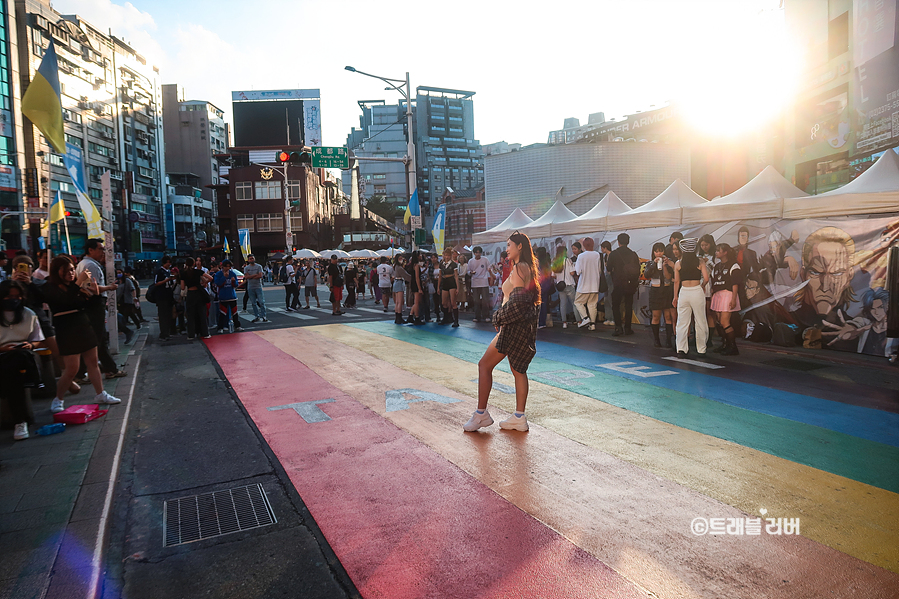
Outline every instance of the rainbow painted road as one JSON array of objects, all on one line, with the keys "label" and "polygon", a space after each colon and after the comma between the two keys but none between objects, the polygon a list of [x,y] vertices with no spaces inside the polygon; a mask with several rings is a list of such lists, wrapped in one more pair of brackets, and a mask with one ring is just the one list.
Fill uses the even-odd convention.
[{"label": "rainbow painted road", "polygon": [[[858,402],[836,401],[742,382],[673,361],[662,365],[584,349],[541,342],[530,369],[529,432],[501,431],[496,425],[473,434],[460,429],[476,405],[477,362],[493,336],[488,330],[399,327],[382,321],[273,330],[212,338],[208,345],[243,405],[272,449],[363,598],[586,597],[718,598],[899,597],[899,415]],[[496,370],[490,411],[497,422],[514,409],[513,379],[505,363]]]}]

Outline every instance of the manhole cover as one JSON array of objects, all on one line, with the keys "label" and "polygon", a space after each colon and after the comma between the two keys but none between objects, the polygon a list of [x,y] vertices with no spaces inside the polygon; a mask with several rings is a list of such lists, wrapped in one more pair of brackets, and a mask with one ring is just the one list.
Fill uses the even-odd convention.
[{"label": "manhole cover", "polygon": [[165,502],[163,520],[165,546],[172,546],[273,524],[277,521],[265,492],[260,483],[226,490],[175,499]]},{"label": "manhole cover", "polygon": [[781,358],[779,359],[771,360],[760,362],[763,364],[799,371],[809,371],[826,368],[830,365],[785,358]]}]

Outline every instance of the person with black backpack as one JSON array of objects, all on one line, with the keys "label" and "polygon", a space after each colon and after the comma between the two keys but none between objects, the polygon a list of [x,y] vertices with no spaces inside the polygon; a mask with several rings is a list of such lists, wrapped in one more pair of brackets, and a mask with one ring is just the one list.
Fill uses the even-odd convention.
[{"label": "person with black backpack", "polygon": [[[609,254],[608,261],[608,268],[613,281],[612,302],[612,310],[615,326],[614,336],[629,335],[633,334],[631,323],[633,312],[633,300],[639,284],[640,272],[640,260],[637,254],[628,247],[630,236],[626,233],[620,233],[617,238],[619,247]],[[624,302],[624,311],[622,315],[621,306]]]},{"label": "person with black backpack", "polygon": [[295,271],[293,265],[293,257],[287,257],[284,264],[279,271],[279,283],[285,286],[285,299],[287,312],[292,312],[298,309],[300,304],[299,293],[295,277]]}]

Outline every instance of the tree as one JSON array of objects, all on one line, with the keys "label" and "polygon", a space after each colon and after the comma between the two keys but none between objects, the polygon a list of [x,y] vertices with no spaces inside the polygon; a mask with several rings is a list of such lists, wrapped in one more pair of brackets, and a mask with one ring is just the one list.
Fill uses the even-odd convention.
[{"label": "tree", "polygon": [[369,199],[365,207],[365,208],[391,222],[394,222],[395,218],[402,213],[398,206],[388,201],[384,195],[376,195]]}]

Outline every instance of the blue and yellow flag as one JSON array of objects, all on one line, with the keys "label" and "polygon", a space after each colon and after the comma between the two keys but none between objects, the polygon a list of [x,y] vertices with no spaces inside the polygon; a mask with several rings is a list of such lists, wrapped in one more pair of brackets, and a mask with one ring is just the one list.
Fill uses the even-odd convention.
[{"label": "blue and yellow flag", "polygon": [[63,202],[59,190],[57,193],[50,207],[49,216],[49,221],[51,224],[59,221],[65,218],[65,211]]},{"label": "blue and yellow flag", "polygon": [[246,260],[247,256],[251,253],[249,229],[238,229],[239,241],[241,252],[244,259]]},{"label": "blue and yellow flag", "polygon": [[226,254],[230,254],[230,251],[228,242],[227,237],[225,237],[223,247],[225,255]]},{"label": "blue and yellow flag", "polygon": [[435,213],[432,232],[435,248],[435,252],[439,255],[443,254],[445,239],[446,211],[446,204],[442,204]]},{"label": "blue and yellow flag", "polygon": [[406,208],[406,211],[404,215],[404,223],[409,224],[412,216],[419,216],[421,214],[417,188],[413,192],[409,203]]},{"label": "blue and yellow flag", "polygon": [[52,39],[45,53],[40,66],[22,98],[22,113],[32,121],[51,144],[56,152],[64,155],[66,151],[58,71],[58,60]]}]

